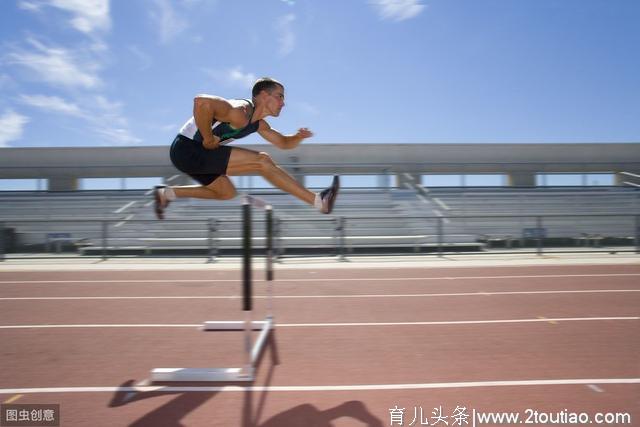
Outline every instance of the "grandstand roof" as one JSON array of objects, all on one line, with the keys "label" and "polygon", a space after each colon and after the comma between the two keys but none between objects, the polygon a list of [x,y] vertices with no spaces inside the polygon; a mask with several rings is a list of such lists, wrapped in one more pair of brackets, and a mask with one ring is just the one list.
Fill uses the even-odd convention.
[{"label": "grandstand roof", "polygon": [[[418,173],[499,173],[522,172],[603,172],[640,171],[640,143],[511,144],[318,144],[310,142],[292,150],[280,150],[267,144],[239,145],[246,148],[269,152],[276,162],[301,174],[361,173],[370,174],[405,172]],[[176,171],[169,161],[169,146],[145,146],[138,147],[0,148],[0,178],[83,177],[151,177],[174,175]]]}]

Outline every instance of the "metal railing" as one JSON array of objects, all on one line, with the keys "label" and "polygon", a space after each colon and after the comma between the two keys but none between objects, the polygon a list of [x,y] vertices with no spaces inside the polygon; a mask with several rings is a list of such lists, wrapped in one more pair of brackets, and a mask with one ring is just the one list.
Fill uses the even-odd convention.
[{"label": "metal railing", "polygon": [[[276,218],[274,234],[276,258],[294,254],[321,255],[332,254],[342,259],[351,254],[368,253],[428,253],[440,256],[454,252],[476,253],[483,252],[532,252],[538,254],[556,252],[611,251],[640,253],[640,214],[596,214],[572,215],[552,214],[530,215],[439,216],[345,216],[306,218]],[[112,218],[85,219],[3,219],[0,223],[0,259],[41,256],[74,256],[83,255],[107,259],[114,256],[130,255],[173,256],[198,255],[212,261],[221,256],[238,254],[241,247],[240,218],[209,218],[153,220]],[[264,221],[256,218],[255,242],[259,251],[264,238]]]}]

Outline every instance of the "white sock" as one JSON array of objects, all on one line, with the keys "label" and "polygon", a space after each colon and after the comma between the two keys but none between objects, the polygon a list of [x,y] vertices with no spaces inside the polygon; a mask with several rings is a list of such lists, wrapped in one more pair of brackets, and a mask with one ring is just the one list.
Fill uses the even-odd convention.
[{"label": "white sock", "polygon": [[322,209],[322,200],[320,196],[320,193],[316,193],[315,196],[314,207],[320,210]]},{"label": "white sock", "polygon": [[170,187],[165,187],[164,190],[164,195],[168,201],[173,201],[177,198],[176,197],[174,190]]}]

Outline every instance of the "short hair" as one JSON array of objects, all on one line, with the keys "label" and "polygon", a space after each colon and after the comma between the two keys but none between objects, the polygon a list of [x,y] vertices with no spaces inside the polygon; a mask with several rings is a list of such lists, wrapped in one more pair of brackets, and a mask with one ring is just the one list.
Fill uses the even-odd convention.
[{"label": "short hair", "polygon": [[270,93],[278,86],[284,90],[284,85],[276,80],[269,77],[264,77],[257,80],[254,85],[252,91],[252,97],[256,97],[262,90],[264,90]]}]

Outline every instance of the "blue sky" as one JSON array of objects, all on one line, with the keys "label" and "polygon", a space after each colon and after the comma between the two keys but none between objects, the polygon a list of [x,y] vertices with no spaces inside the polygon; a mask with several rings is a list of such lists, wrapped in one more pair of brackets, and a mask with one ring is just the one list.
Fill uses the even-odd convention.
[{"label": "blue sky", "polygon": [[[250,88],[256,77],[271,76],[285,82],[287,99],[282,116],[269,120],[272,127],[289,134],[301,127],[311,127],[316,136],[305,144],[326,143],[640,142],[640,2],[636,0],[122,0],[1,0],[0,7],[0,147],[169,145],[180,126],[191,114],[193,96],[201,92],[234,98],[250,97]],[[258,143],[262,140],[256,135],[237,142]]]},{"label": "blue sky", "polygon": [[[227,97],[248,97],[252,80],[268,74],[286,83],[287,104],[281,117],[271,119],[271,125],[286,134],[308,125],[317,135],[307,143],[389,142],[473,143],[494,142],[637,142],[640,138],[640,3],[636,0],[249,0],[227,1],[217,0],[3,0],[0,4],[0,147],[169,145],[176,131],[191,113],[193,95],[204,92]],[[253,136],[243,141],[255,143],[261,139]]]}]

